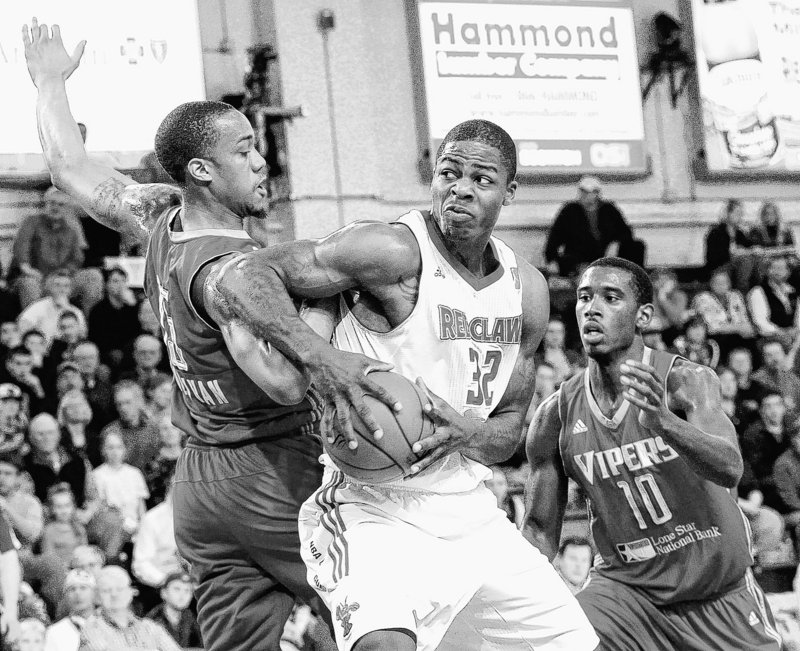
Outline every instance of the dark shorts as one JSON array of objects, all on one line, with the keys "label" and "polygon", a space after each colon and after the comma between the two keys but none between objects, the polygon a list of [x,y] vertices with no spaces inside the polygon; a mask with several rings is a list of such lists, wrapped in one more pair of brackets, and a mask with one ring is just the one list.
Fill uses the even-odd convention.
[{"label": "dark shorts", "polygon": [[601,640],[601,650],[608,651],[776,651],[781,649],[780,637],[763,593],[749,570],[739,586],[721,595],[704,601],[685,602],[668,606],[656,606],[639,591],[622,583],[594,574],[590,584],[576,596]]},{"label": "dark shorts", "polygon": [[298,511],[305,499],[320,486],[322,469],[317,459],[322,450],[313,438],[305,436],[251,444],[233,448],[187,447],[177,462],[173,497],[176,541],[181,555],[191,563],[193,575],[198,583],[198,617],[207,651],[250,651],[278,649],[280,636],[296,595],[308,602],[316,601],[316,595],[306,581],[306,570],[300,555],[298,528]]}]

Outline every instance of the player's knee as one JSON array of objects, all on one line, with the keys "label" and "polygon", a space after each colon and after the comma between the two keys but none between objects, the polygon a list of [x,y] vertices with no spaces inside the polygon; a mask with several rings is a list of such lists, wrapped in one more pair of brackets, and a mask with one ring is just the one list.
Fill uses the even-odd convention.
[{"label": "player's knee", "polygon": [[353,646],[352,651],[384,651],[389,648],[395,651],[416,651],[416,637],[412,632],[406,629],[389,629],[385,630],[373,631],[361,637]]}]

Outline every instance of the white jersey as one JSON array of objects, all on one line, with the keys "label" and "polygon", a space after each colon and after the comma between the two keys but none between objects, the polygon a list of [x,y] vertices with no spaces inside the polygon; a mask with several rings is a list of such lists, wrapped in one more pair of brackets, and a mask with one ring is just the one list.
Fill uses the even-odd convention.
[{"label": "white jersey", "polygon": [[[461,414],[486,420],[503,397],[519,353],[522,330],[522,290],[515,253],[499,239],[492,237],[490,243],[499,267],[483,278],[476,278],[446,249],[440,232],[432,222],[415,209],[397,220],[410,229],[418,242],[422,263],[416,304],[408,318],[388,333],[375,332],[363,326],[341,301],[342,318],[333,335],[333,344],[338,349],[363,354],[376,359],[394,364],[394,370],[411,380],[422,377],[428,387]],[[452,493],[472,490],[492,474],[487,467],[454,453],[418,475],[391,484],[393,489],[399,488],[440,493]]]}]

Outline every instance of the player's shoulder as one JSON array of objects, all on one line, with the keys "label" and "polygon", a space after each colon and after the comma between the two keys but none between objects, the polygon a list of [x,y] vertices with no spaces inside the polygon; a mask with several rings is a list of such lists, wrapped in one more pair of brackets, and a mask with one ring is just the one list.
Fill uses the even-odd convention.
[{"label": "player's shoulder", "polygon": [[401,222],[387,222],[376,220],[359,220],[345,226],[326,238],[335,241],[340,253],[351,254],[355,261],[365,257],[372,265],[377,263],[382,267],[396,267],[401,271],[408,268],[409,272],[417,270],[420,257],[419,243],[411,229]]}]

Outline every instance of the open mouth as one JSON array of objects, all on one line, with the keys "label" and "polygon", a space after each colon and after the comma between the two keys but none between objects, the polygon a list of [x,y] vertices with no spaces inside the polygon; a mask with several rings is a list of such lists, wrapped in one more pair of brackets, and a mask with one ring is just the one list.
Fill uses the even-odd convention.
[{"label": "open mouth", "polygon": [[471,217],[471,213],[463,207],[456,205],[450,205],[445,207],[444,212],[445,212],[466,217]]},{"label": "open mouth", "polygon": [[589,322],[584,325],[582,329],[582,333],[584,340],[589,341],[594,341],[598,340],[603,337],[603,331],[601,327],[597,323],[593,322]]}]

